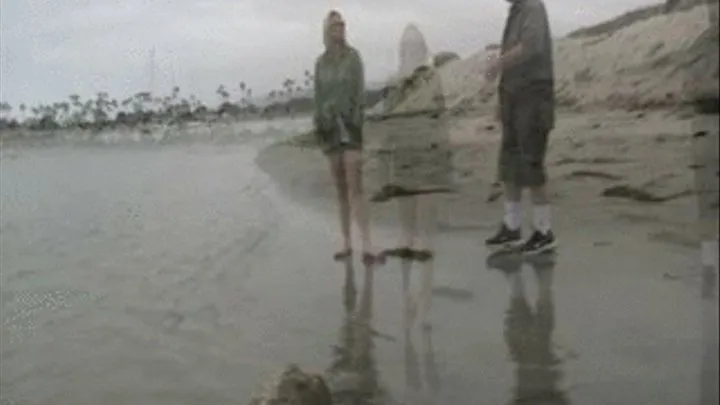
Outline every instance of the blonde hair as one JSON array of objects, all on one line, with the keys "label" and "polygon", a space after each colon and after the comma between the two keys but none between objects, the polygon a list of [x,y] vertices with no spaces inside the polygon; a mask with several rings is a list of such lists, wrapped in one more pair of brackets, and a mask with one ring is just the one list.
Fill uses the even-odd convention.
[{"label": "blonde hair", "polygon": [[413,73],[419,67],[428,64],[429,60],[429,50],[424,37],[418,28],[415,24],[408,24],[404,30],[400,40],[399,53],[399,76],[407,76]]},{"label": "blonde hair", "polygon": [[323,34],[323,43],[326,49],[327,49],[330,44],[330,20],[335,17],[339,17],[342,18],[342,14],[337,10],[334,9],[329,11],[323,21],[322,36]]}]

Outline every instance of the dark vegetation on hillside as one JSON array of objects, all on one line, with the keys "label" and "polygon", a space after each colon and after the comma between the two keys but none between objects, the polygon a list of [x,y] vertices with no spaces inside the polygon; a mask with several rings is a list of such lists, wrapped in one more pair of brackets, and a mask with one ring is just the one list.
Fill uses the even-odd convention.
[{"label": "dark vegetation on hillside", "polygon": [[667,0],[663,3],[644,7],[630,11],[612,19],[596,25],[579,29],[567,35],[571,38],[579,38],[600,35],[610,35],[619,30],[634,24],[640,21],[646,20],[661,14],[687,10],[699,5],[704,5],[717,0]]}]

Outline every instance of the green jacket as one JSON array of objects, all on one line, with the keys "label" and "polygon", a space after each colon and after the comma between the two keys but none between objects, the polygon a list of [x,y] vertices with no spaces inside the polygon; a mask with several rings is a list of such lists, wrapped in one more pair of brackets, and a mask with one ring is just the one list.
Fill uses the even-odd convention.
[{"label": "green jacket", "polygon": [[315,65],[314,84],[314,127],[319,140],[324,143],[332,142],[332,138],[338,137],[339,131],[336,117],[340,118],[348,130],[353,142],[362,142],[362,130],[364,122],[364,69],[361,57],[357,50],[348,46],[342,53],[336,56],[326,52],[318,57]]}]

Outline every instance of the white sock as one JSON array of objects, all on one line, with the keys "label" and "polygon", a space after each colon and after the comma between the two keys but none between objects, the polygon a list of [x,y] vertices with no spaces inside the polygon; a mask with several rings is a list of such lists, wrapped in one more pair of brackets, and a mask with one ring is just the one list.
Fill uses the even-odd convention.
[{"label": "white sock", "polygon": [[548,233],[551,229],[551,212],[550,205],[546,204],[547,205],[537,205],[533,206],[533,225],[535,230],[539,231],[544,234]]},{"label": "white sock", "polygon": [[505,209],[504,224],[511,230],[518,230],[521,226],[522,217],[521,212],[521,202],[505,202]]},{"label": "white sock", "polygon": [[717,239],[713,241],[703,241],[701,244],[701,263],[703,267],[707,267],[718,268],[718,252],[719,248]]}]

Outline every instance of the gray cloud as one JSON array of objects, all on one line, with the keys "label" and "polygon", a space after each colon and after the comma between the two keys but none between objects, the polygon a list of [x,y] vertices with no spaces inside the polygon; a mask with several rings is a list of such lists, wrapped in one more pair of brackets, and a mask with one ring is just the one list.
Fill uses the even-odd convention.
[{"label": "gray cloud", "polygon": [[[15,103],[51,102],[74,93],[89,97],[99,91],[107,91],[120,98],[149,87],[149,51],[154,46],[156,50],[156,91],[167,91],[173,83],[209,101],[215,100],[214,89],[221,83],[233,88],[242,80],[255,89],[257,94],[274,89],[286,76],[301,78],[304,70],[310,68],[321,49],[321,19],[329,7],[327,1],[309,0],[169,0],[159,1],[137,0],[62,0],[3,0],[0,16],[0,67],[1,73],[0,98]],[[396,0],[392,1],[366,0],[362,2],[338,1],[336,7],[346,15],[350,40],[363,54],[369,81],[382,80],[396,67],[397,42],[406,22],[416,22],[423,31],[432,50],[453,50],[466,55],[499,40],[508,4],[502,0]],[[650,0],[607,0],[580,7],[578,0],[546,0],[555,35],[559,36],[574,28],[603,20],[631,8],[654,2]]]}]

